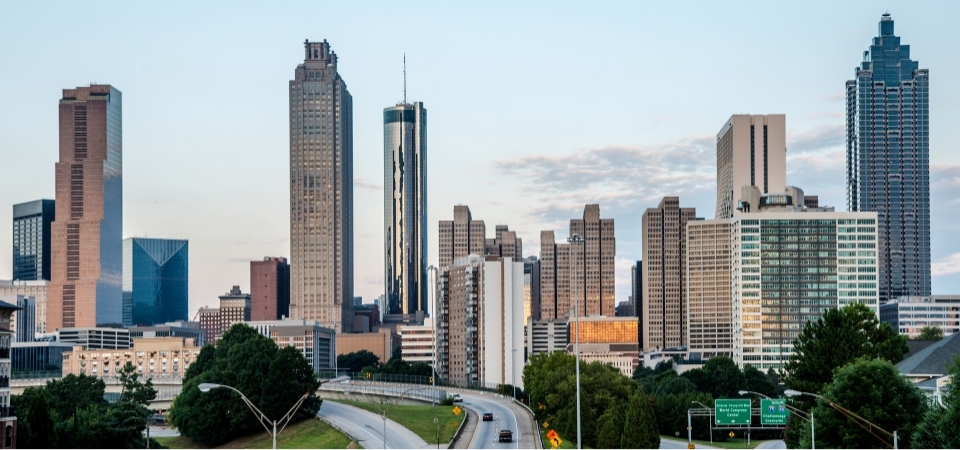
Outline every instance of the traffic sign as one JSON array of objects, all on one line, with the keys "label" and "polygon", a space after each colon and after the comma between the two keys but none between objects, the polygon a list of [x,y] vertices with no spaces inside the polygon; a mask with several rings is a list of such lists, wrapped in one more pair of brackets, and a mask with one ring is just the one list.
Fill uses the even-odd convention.
[{"label": "traffic sign", "polygon": [[546,435],[547,438],[551,440],[552,440],[558,437],[558,436],[555,430],[550,430]]},{"label": "traffic sign", "polygon": [[549,423],[545,421],[545,423],[544,421],[542,425],[544,429],[549,427]]},{"label": "traffic sign", "polygon": [[761,399],[760,407],[761,419],[761,425],[786,425],[789,416],[789,412],[785,403],[785,399]]},{"label": "traffic sign", "polygon": [[689,450],[694,450],[696,448],[696,444],[692,443],[688,443],[687,448]]},{"label": "traffic sign", "polygon": [[554,449],[555,448],[559,448],[562,443],[563,442],[561,438],[557,437],[555,437],[551,439],[551,443]]},{"label": "traffic sign", "polygon": [[716,399],[715,404],[716,419],[715,422],[718,425],[751,425],[751,405],[749,399]]},{"label": "traffic sign", "polygon": [[452,411],[454,415],[459,415],[462,410],[457,406],[455,406]]},{"label": "traffic sign", "polygon": [[736,435],[735,434],[732,430],[729,434],[729,437],[732,438]]}]

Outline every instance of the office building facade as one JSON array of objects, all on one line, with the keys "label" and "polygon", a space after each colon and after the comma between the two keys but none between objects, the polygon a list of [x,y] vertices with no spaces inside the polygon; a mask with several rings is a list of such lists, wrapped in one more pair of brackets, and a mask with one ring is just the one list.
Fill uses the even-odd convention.
[{"label": "office building facade", "polygon": [[641,347],[645,350],[679,347],[687,343],[686,327],[685,286],[686,271],[682,261],[686,244],[686,224],[696,219],[696,212],[694,208],[680,208],[678,197],[664,197],[657,208],[648,208],[644,213],[642,219],[642,231],[643,241],[641,270],[643,278],[642,284],[641,315],[643,322]]},{"label": "office building facade", "polygon": [[387,314],[411,314],[417,311],[428,312],[427,265],[428,238],[427,215],[427,112],[421,101],[412,104],[402,103],[383,110],[384,138],[384,277],[385,283],[384,290],[389,306]]},{"label": "office building facade", "polygon": [[692,360],[705,360],[715,356],[732,356],[732,276],[731,265],[733,257],[731,247],[731,223],[729,219],[687,221],[686,230],[686,243],[683,261],[685,268],[685,298],[687,337],[686,343]]},{"label": "office building facade", "polygon": [[123,241],[123,324],[127,327],[136,325],[147,326],[169,322],[187,320],[189,299],[188,278],[189,272],[188,240],[145,238],[128,238]]},{"label": "office building facade", "polygon": [[93,85],[64,90],[59,106],[59,161],[56,165],[56,210],[51,239],[51,281],[48,287],[47,328],[53,330],[63,327],[87,327],[122,324],[122,96],[120,91],[109,85]]},{"label": "office building facade", "polygon": [[290,317],[318,321],[324,325],[347,331],[352,325],[352,309],[354,268],[353,229],[353,181],[352,98],[337,70],[337,56],[326,42],[305,42],[305,60],[296,67],[294,80],[289,81],[290,133]]},{"label": "office building facade", "polygon": [[[18,296],[26,298],[34,298],[35,313],[34,318],[35,326],[34,335],[46,334],[46,309],[47,287],[49,282],[44,280],[30,281],[24,281],[0,280],[0,298],[10,302],[16,300]],[[16,320],[17,312],[14,312],[14,320]]]},{"label": "office building facade", "polygon": [[262,261],[251,261],[250,269],[251,320],[257,321],[272,320],[279,320],[290,317],[290,266],[284,257],[264,257]]},{"label": "office building facade", "polygon": [[779,114],[770,115],[733,115],[722,128],[717,137],[717,188],[716,219],[731,218],[737,209],[737,195],[743,186],[757,186],[762,193],[773,192],[783,192],[786,182],[786,164],[785,115]]},{"label": "office building facade", "polygon": [[940,328],[945,336],[960,332],[960,295],[934,295],[923,297],[897,297],[880,306],[880,320],[890,324],[892,328],[898,332],[911,338],[917,338],[924,327],[932,326]]},{"label": "office building facade", "polygon": [[483,255],[485,251],[485,223],[481,220],[473,220],[469,207],[465,205],[455,205],[454,210],[454,217],[452,221],[444,220],[439,222],[438,230],[439,238],[439,253],[438,257],[440,269],[451,266],[456,258],[464,258],[470,255]]},{"label": "office building facade", "polygon": [[900,37],[894,35],[894,22],[889,14],[884,14],[879,23],[879,36],[875,37],[855,71],[856,79],[846,82],[846,148],[847,206],[849,211],[874,211],[878,213],[880,257],[880,302],[903,296],[930,296],[931,290],[930,235],[929,106],[929,75],[927,69],[918,69],[919,63],[910,59],[910,46],[901,44]]},{"label": "office building facade", "polygon": [[540,285],[540,260],[535,256],[530,256],[521,260],[524,262],[524,323],[527,323],[531,317],[535,320],[539,320],[541,307],[540,296],[541,292]]},{"label": "office building facade", "polygon": [[12,313],[17,310],[17,306],[0,300],[0,427],[2,427],[3,438],[0,442],[0,448],[16,448],[17,424],[16,412],[11,407],[11,398],[10,379],[13,365],[11,357],[12,355],[13,333],[10,329]]},{"label": "office building facade", "polygon": [[332,371],[335,367],[335,360],[336,338],[334,329],[323,327],[316,321],[289,319],[285,320],[251,321],[246,324],[255,329],[262,335],[272,340],[279,347],[292,347],[297,349],[304,357],[312,368],[315,374],[321,371]]},{"label": "office building facade", "polygon": [[107,352],[102,349],[85,348],[81,346],[75,346],[72,351],[63,353],[62,375],[85,375],[100,378],[115,378],[128,362],[135,366],[140,379],[182,379],[189,366],[197,360],[201,349],[191,338],[169,337],[135,339],[130,347],[119,349],[115,348],[109,350],[124,350]]},{"label": "office building facade", "polygon": [[37,200],[35,201],[13,205],[13,279],[26,281],[51,280],[51,236],[52,224],[55,218],[55,200]]}]

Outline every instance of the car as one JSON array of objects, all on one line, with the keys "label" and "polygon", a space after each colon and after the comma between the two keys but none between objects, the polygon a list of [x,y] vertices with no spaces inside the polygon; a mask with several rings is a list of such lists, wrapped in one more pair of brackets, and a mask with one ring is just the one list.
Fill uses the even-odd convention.
[{"label": "car", "polygon": [[499,442],[503,443],[504,442],[511,443],[512,441],[512,431],[510,430],[501,430],[499,434]]},{"label": "car", "polygon": [[463,402],[463,398],[457,393],[455,393],[450,396],[453,398],[453,402]]},{"label": "car", "polygon": [[484,421],[493,421],[493,413],[489,412],[484,412],[482,419]]}]

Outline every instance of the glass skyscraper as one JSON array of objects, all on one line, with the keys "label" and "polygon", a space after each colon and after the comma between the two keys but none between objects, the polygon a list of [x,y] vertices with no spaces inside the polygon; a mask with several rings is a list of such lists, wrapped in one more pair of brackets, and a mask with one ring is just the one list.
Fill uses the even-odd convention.
[{"label": "glass skyscraper", "polygon": [[127,238],[123,242],[123,326],[147,326],[188,319],[188,240],[142,238]]},{"label": "glass skyscraper", "polygon": [[894,22],[889,14],[884,14],[879,23],[879,33],[863,56],[863,60],[856,69],[856,80],[846,81],[847,189],[849,211],[874,211],[878,213],[879,293],[881,303],[902,296],[929,296],[931,291],[929,153],[929,79],[927,69],[918,69],[918,62],[911,60],[909,45],[901,45],[900,38],[894,35]]},{"label": "glass skyscraper", "polygon": [[384,109],[384,228],[385,262],[385,291],[388,307],[387,314],[413,314],[420,310],[429,314],[427,303],[427,180],[427,113],[421,101],[411,104],[403,103]]},{"label": "glass skyscraper", "polygon": [[51,274],[51,226],[55,216],[55,200],[38,200],[30,202],[13,205],[13,279],[29,281],[44,280],[50,280]]}]

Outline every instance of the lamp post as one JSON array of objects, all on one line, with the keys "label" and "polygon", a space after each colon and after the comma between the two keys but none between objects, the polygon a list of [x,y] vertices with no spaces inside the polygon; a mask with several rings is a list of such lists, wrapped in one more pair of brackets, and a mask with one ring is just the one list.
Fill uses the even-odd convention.
[{"label": "lamp post", "polygon": [[[792,411],[798,413],[800,419],[810,422],[811,426],[811,448],[815,450],[815,426],[812,409],[810,413],[807,413],[794,407],[790,405],[783,405]],[[761,393],[755,391],[741,390],[737,392],[740,395],[754,394],[763,397],[767,399],[771,399],[771,397]],[[809,418],[802,417],[805,415],[809,415]],[[789,396],[791,394],[785,394]]]},{"label": "lamp post", "polygon": [[394,401],[391,405],[387,410],[383,410],[380,406],[375,403],[371,402],[380,412],[383,423],[383,448],[386,449],[387,447],[386,422],[387,421],[389,412],[400,402],[405,394],[412,391],[425,389],[425,387],[416,387],[405,390],[399,396],[398,400]]},{"label": "lamp post", "polygon": [[[242,392],[230,386],[213,383],[201,383],[198,387],[201,392],[208,392],[212,389],[221,388],[226,388],[239,394],[241,398],[247,405],[267,431],[272,434],[273,445],[273,449],[277,449],[277,435],[288,425],[294,414],[307,397],[315,391],[311,390],[304,394],[284,416],[278,421],[284,423],[278,432],[277,427],[278,420],[271,420],[264,415]],[[344,376],[326,380],[322,380],[320,384],[333,381],[346,381],[350,377]],[[272,431],[270,426],[272,424]]]},{"label": "lamp post", "polygon": [[[693,401],[690,403],[695,403],[711,411],[710,418],[709,429],[710,427],[710,439],[711,445],[713,442],[712,434],[713,430],[712,426],[714,422],[713,415],[713,410],[707,406],[698,401]],[[688,412],[688,427],[690,426],[689,411]],[[692,442],[692,439],[688,439],[688,441]]]},{"label": "lamp post", "polygon": [[434,272],[433,295],[433,300],[432,304],[433,308],[433,342],[434,340],[433,357],[432,375],[431,379],[433,392],[431,396],[432,398],[432,407],[435,407],[437,394],[436,387],[438,352],[438,315],[437,294],[438,270],[436,266],[430,265],[427,270]]},{"label": "lamp post", "polygon": [[[851,420],[872,435],[888,446],[894,449],[898,448],[897,430],[891,433],[883,429],[853,412],[818,394],[788,389],[784,391],[784,395],[791,397],[796,397],[805,395],[815,397],[821,400]],[[880,431],[891,437],[893,441],[892,445],[883,438],[874,433],[874,430]],[[813,442],[813,408],[810,413],[812,440]]]},{"label": "lamp post", "polygon": [[[575,355],[576,393],[577,415],[577,449],[582,449],[581,438],[581,414],[579,361],[580,363],[579,340],[579,298],[574,290],[575,304],[575,321],[576,325],[575,348]],[[568,243],[578,243],[582,244],[586,241],[576,233],[567,239]],[[574,262],[574,275],[573,284],[577,284],[577,261]]]}]

